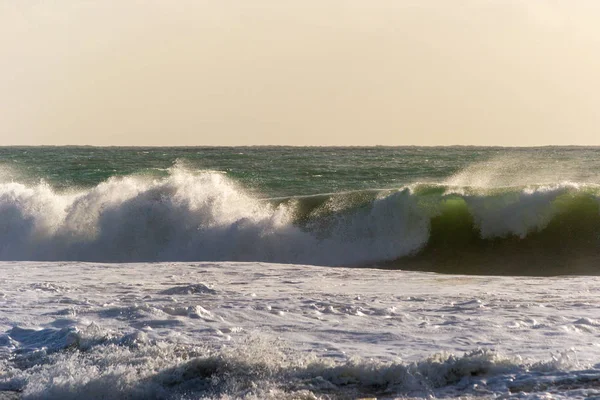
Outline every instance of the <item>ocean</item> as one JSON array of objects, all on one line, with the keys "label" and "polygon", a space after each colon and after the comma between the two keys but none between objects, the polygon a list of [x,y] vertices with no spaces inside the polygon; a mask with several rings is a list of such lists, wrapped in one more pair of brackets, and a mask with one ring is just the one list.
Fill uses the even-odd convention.
[{"label": "ocean", "polygon": [[107,147],[0,147],[0,399],[107,399],[205,399],[500,398],[587,398],[600,396],[600,288],[600,147],[501,148],[497,147]]}]

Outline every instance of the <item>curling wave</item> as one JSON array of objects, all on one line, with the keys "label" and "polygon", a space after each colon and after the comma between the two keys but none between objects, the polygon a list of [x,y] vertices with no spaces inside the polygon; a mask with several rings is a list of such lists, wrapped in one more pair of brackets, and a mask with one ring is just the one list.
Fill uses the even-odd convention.
[{"label": "curling wave", "polygon": [[44,183],[33,186],[13,182],[0,184],[0,260],[74,260],[116,262],[150,261],[261,261],[306,264],[387,267],[459,273],[545,275],[571,273],[595,274],[594,260],[600,253],[600,190],[597,186],[566,183],[553,185],[487,189],[427,184],[414,185],[397,190],[376,190],[271,199],[263,199],[242,188],[224,174],[209,172],[193,173],[177,166],[164,178],[135,177],[112,178],[88,190],[60,194]]}]

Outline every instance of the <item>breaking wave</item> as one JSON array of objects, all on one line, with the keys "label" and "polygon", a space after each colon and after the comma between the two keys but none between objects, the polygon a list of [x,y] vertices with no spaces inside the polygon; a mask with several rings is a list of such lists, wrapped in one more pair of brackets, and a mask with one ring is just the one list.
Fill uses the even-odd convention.
[{"label": "breaking wave", "polygon": [[540,275],[571,273],[595,273],[592,260],[600,254],[599,186],[572,183],[538,186],[491,188],[425,184],[417,184],[397,190],[374,190],[271,199],[262,199],[223,174],[209,171],[194,173],[177,166],[165,177],[156,179],[140,176],[114,177],[90,189],[70,193],[58,192],[43,182],[32,186],[16,182],[0,183],[0,260],[69,260],[119,262],[144,261],[261,261],[301,264],[363,266],[488,274],[502,273]]}]

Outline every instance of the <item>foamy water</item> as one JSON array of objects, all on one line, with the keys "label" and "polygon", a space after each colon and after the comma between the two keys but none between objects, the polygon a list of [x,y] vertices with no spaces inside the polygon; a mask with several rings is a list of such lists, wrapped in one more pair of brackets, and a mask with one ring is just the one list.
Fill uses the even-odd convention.
[{"label": "foamy water", "polygon": [[254,398],[284,398],[427,397],[580,398],[599,395],[600,367],[594,366],[600,355],[600,313],[596,305],[600,292],[599,277],[527,278],[444,275],[428,273],[250,263],[107,264],[6,262],[0,264],[0,372],[0,390],[21,399],[120,398]]}]

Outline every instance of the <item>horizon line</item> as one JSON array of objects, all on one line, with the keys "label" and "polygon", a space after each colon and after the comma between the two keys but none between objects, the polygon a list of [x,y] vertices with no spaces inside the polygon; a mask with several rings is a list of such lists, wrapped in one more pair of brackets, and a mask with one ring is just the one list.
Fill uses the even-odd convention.
[{"label": "horizon line", "polygon": [[477,144],[469,145],[462,144],[442,145],[381,145],[377,144],[371,145],[302,145],[282,144],[234,145],[150,145],[101,145],[79,144],[39,144],[34,145],[30,144],[0,144],[0,148],[19,147],[34,147],[38,148],[43,147],[78,147],[101,148],[243,148],[272,148],[276,147],[283,148],[382,148],[452,148],[460,147],[471,148],[547,148],[551,147],[572,148],[600,148],[600,144],[592,144],[588,145],[580,144],[554,144],[532,145],[481,145]]}]

